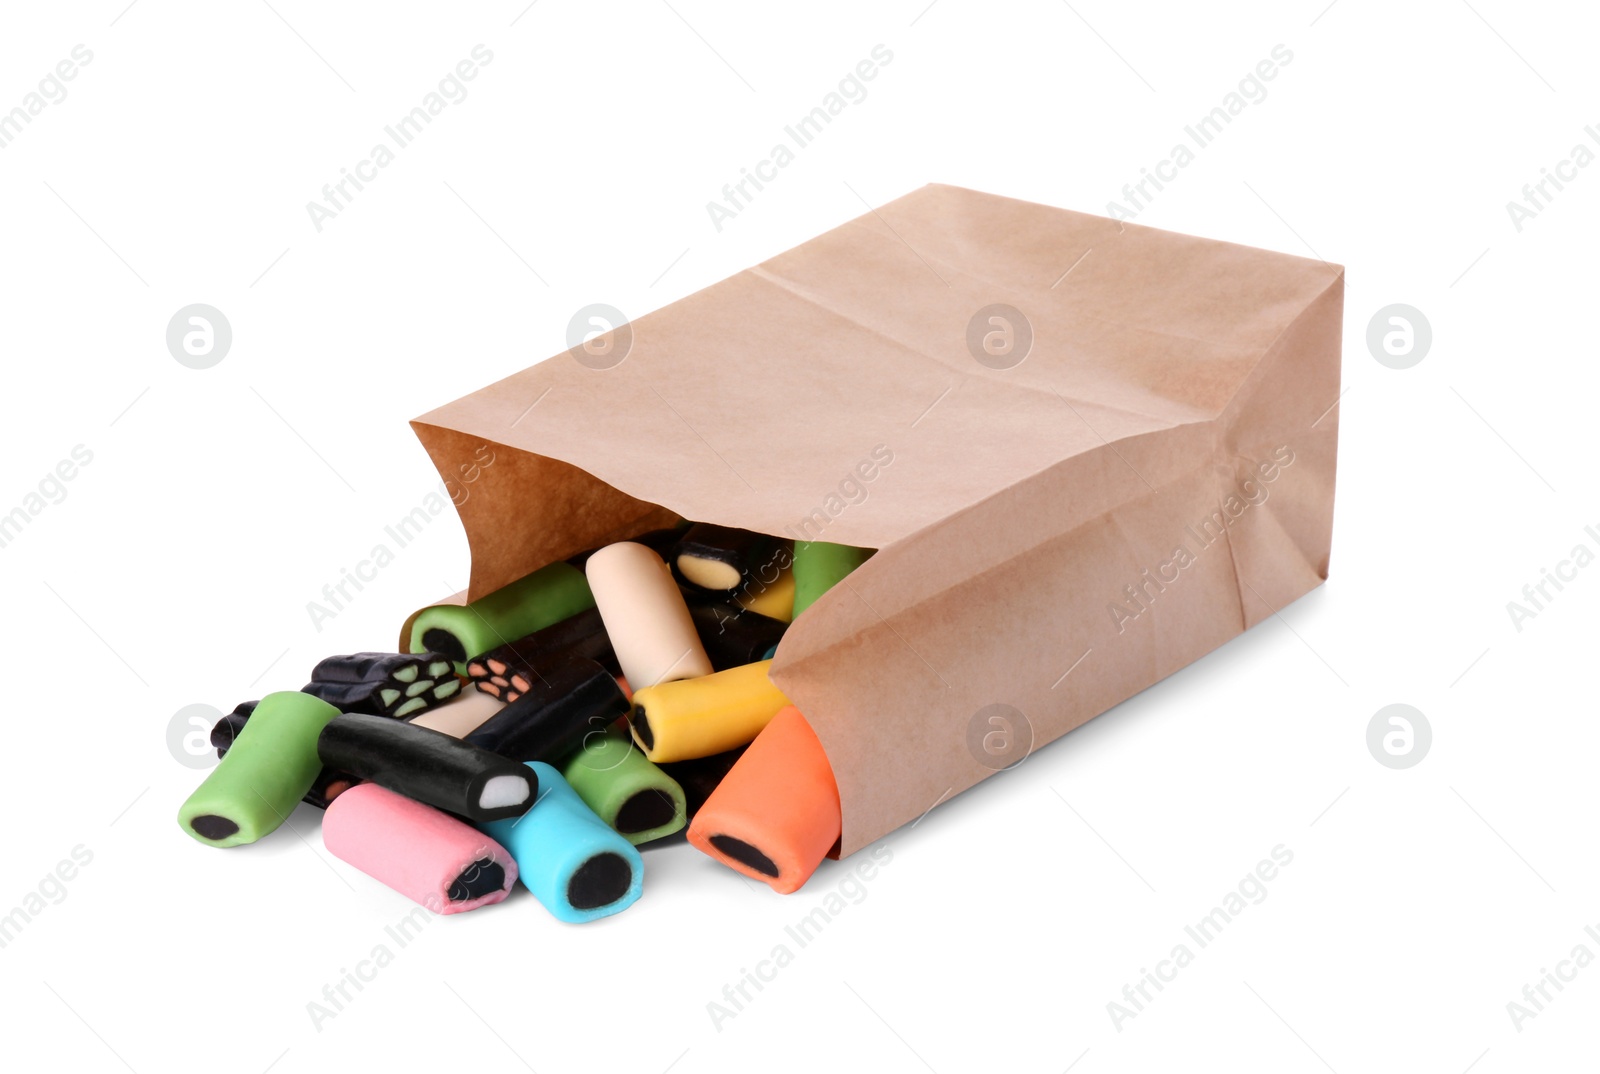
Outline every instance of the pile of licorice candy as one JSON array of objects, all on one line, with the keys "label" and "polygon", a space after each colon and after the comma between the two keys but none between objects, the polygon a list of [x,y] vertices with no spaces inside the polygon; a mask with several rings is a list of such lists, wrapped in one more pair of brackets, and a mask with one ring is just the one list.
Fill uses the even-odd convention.
[{"label": "pile of licorice candy", "polygon": [[405,653],[370,652],[330,657],[315,665],[307,685],[239,705],[212,729],[220,762],[178,811],[181,828],[200,843],[223,848],[252,843],[276,830],[301,800],[323,811],[322,836],[328,852],[437,913],[454,914],[505,900],[519,880],[556,919],[578,923],[619,913],[641,897],[644,849],[683,839],[722,864],[786,894],[800,888],[839,841],[839,796],[826,754],[805,718],[772,683],[767,672],[788,624],[872,554],[870,550],[822,542],[793,542],[725,526],[683,523],[555,562],[469,604],[433,604],[411,617]]}]

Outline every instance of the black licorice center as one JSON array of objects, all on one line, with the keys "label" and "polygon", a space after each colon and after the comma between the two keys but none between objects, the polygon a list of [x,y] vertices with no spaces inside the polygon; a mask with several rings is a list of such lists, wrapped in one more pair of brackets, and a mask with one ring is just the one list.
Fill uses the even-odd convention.
[{"label": "black licorice center", "polygon": [[626,894],[632,882],[632,869],[629,863],[617,853],[605,852],[592,857],[577,869],[570,880],[567,889],[568,901],[574,909],[581,911],[600,908],[616,902]]},{"label": "black licorice center", "polygon": [[654,743],[653,735],[644,706],[636,706],[630,716],[631,725],[637,733],[641,743],[647,751],[653,749]]},{"label": "black licorice center", "polygon": [[482,897],[502,889],[505,883],[505,872],[501,865],[489,859],[478,859],[456,878],[448,892],[448,899],[453,902],[463,902]]},{"label": "black licorice center", "polygon": [[422,640],[427,651],[439,653],[457,663],[466,663],[467,657],[463,643],[453,634],[443,628],[435,627],[425,631]]},{"label": "black licorice center", "polygon": [[710,838],[711,845],[728,857],[764,875],[776,878],[779,874],[779,869],[773,861],[756,847],[732,836],[724,835],[715,835]]},{"label": "black licorice center", "polygon": [[670,795],[660,789],[648,788],[629,797],[619,809],[614,822],[615,829],[625,835],[646,831],[666,824],[672,820],[676,813],[675,804]]},{"label": "black licorice center", "polygon": [[239,832],[239,824],[229,819],[218,815],[204,814],[191,819],[190,826],[195,832],[204,838],[218,842]]}]

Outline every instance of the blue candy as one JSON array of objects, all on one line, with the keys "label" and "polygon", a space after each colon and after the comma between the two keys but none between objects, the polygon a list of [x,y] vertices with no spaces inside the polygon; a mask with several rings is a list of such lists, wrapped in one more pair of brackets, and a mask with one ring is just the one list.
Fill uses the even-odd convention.
[{"label": "blue candy", "polygon": [[643,861],[639,852],[622,836],[599,818],[580,798],[554,767],[542,762],[525,762],[538,776],[539,795],[534,806],[520,817],[484,823],[477,826],[509,852],[517,864],[520,880],[552,915],[563,922],[580,923],[615,914],[633,904],[642,894]]}]

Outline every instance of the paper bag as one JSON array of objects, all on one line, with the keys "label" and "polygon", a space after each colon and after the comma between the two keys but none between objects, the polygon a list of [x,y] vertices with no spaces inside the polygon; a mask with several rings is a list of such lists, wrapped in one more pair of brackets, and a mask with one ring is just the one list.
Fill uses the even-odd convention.
[{"label": "paper bag", "polygon": [[835,770],[843,812],[842,853],[849,854],[1219,646],[1319,584],[1327,576],[1334,491],[1343,278],[1340,266],[932,184],[715,285],[418,418],[412,426],[447,481],[474,468],[470,495],[456,499],[473,554],[469,594],[475,598],[555,560],[685,518],[879,551],[797,619],[778,648],[771,676],[813,724]]}]

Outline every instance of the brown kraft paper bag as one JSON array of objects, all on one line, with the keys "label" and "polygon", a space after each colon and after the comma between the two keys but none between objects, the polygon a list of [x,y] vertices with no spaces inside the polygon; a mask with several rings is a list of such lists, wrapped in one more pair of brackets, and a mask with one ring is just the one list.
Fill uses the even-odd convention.
[{"label": "brown kraft paper bag", "polygon": [[413,427],[444,478],[474,477],[458,508],[473,553],[468,594],[474,599],[557,559],[685,519],[879,550],[794,622],[776,653],[771,677],[814,726],[834,767],[844,816],[840,851],[846,856],[1223,644],[1327,578],[1333,509],[1343,286],[1340,266],[932,184],[730,278],[415,419]]}]

